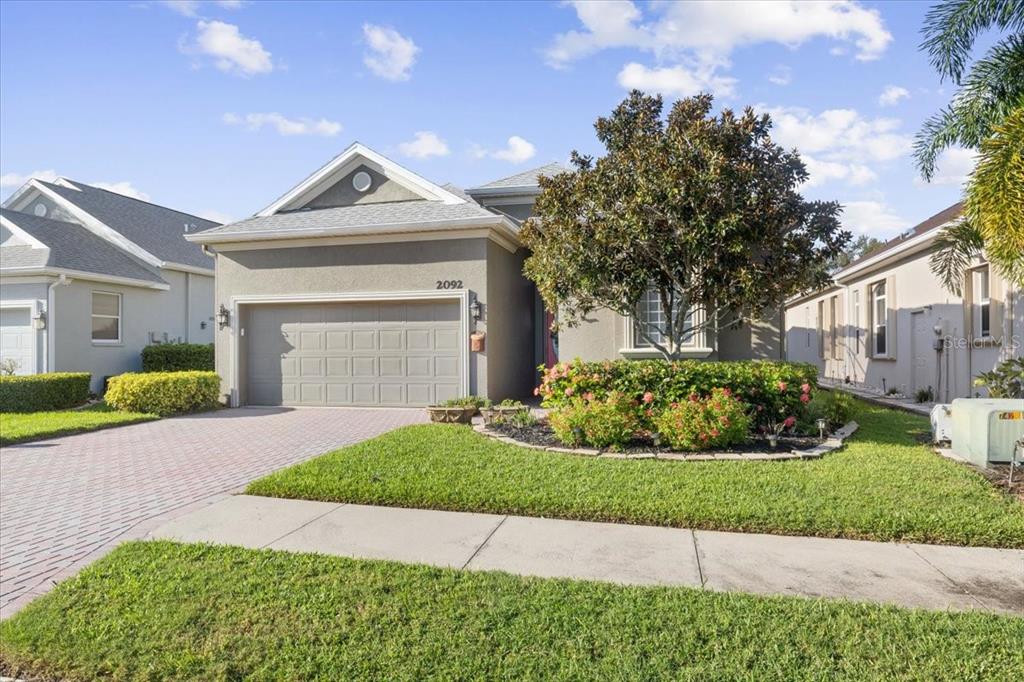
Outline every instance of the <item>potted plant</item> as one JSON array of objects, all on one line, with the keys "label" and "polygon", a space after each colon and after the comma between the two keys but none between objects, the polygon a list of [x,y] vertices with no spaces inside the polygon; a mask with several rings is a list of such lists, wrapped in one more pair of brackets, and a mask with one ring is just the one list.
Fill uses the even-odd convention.
[{"label": "potted plant", "polygon": [[469,396],[461,398],[451,399],[441,404],[428,406],[427,410],[432,422],[443,423],[453,423],[468,424],[481,407],[485,408],[491,404],[489,400],[475,396]]},{"label": "potted plant", "polygon": [[482,407],[481,411],[485,424],[492,424],[499,420],[504,420],[518,414],[527,412],[529,408],[524,404],[518,400],[506,399],[500,402],[496,405]]}]

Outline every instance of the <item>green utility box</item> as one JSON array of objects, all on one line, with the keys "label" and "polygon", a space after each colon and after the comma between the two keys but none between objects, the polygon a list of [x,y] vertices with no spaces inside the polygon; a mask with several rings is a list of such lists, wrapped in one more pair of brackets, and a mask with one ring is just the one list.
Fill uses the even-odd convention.
[{"label": "green utility box", "polygon": [[955,399],[952,404],[952,449],[955,454],[979,466],[985,466],[989,463],[1007,463],[1012,459],[1016,442],[1024,436],[1024,400],[1010,399]]}]

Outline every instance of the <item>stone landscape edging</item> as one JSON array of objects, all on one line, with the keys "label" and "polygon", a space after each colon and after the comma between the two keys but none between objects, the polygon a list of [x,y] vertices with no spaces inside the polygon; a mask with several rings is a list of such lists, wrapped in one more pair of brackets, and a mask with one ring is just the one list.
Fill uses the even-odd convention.
[{"label": "stone landscape edging", "polygon": [[609,452],[591,448],[572,448],[553,446],[547,446],[524,442],[491,429],[481,421],[474,420],[473,427],[476,432],[484,436],[508,444],[531,449],[557,453],[613,459],[654,459],[674,461],[780,461],[802,459],[818,459],[827,454],[842,447],[844,443],[860,426],[852,420],[836,431],[822,443],[808,450],[793,450],[776,453],[754,452],[747,453],[733,452],[689,454],[674,452],[663,452],[655,451],[628,453]]}]

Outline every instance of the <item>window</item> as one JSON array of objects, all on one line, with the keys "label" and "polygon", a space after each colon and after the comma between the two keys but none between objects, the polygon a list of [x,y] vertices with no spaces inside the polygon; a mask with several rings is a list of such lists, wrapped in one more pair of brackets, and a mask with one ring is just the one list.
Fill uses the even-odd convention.
[{"label": "window", "polygon": [[810,304],[805,307],[805,322],[806,344],[807,348],[811,348],[811,322],[810,324],[811,311]]},{"label": "window", "polygon": [[818,350],[818,357],[824,359],[825,355],[825,330],[824,326],[825,306],[824,300],[819,300],[817,307],[817,328]]},{"label": "window", "polygon": [[92,328],[91,337],[93,342],[100,343],[119,343],[121,339],[121,295],[116,293],[92,292]]},{"label": "window", "polygon": [[977,331],[979,337],[984,338],[991,336],[991,308],[989,278],[989,269],[987,266],[980,269],[975,272],[975,278],[976,298],[978,310],[978,318]]},{"label": "window", "polygon": [[838,296],[832,296],[829,300],[829,352],[832,359],[838,358],[837,308]]},{"label": "window", "polygon": [[852,290],[852,313],[853,327],[855,331],[855,336],[854,353],[860,354],[861,348],[861,338],[860,317],[860,290]]},{"label": "window", "polygon": [[[633,332],[632,348],[652,348],[653,344],[640,333],[641,328],[660,345],[666,343],[666,335],[661,332],[667,324],[662,305],[659,291],[654,288],[648,288],[638,303],[633,323]],[[693,313],[688,310],[685,314],[683,343],[687,345],[691,344],[694,338],[691,332],[693,328]],[[682,304],[677,301],[673,315],[677,314]]]},{"label": "window", "polygon": [[887,294],[885,282],[878,282],[873,289],[873,354],[877,356],[887,356],[888,346],[887,330],[888,326]]}]

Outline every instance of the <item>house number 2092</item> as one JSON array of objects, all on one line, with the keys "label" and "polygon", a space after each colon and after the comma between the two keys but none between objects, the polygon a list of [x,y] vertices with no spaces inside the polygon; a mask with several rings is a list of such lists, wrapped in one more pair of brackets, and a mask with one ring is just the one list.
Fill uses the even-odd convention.
[{"label": "house number 2092", "polygon": [[462,280],[436,280],[436,288],[439,290],[455,289],[459,289],[463,288],[463,284]]}]

